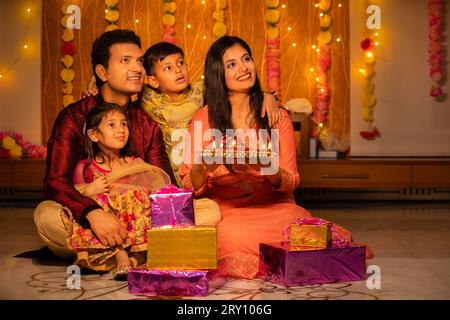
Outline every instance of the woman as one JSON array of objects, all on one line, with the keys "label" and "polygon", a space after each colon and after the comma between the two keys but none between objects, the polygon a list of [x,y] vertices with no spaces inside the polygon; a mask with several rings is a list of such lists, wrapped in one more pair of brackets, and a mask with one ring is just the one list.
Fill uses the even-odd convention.
[{"label": "woman", "polygon": [[[277,159],[275,169],[265,174],[260,173],[263,167],[262,160],[255,164],[220,164],[209,161],[199,162],[199,154],[195,147],[201,139],[201,148],[204,150],[218,145],[211,135],[208,135],[209,129],[218,129],[222,135],[229,129],[255,130],[270,129],[267,119],[260,116],[263,95],[249,46],[239,37],[225,36],[216,41],[209,49],[205,64],[205,102],[207,106],[196,113],[192,121],[186,141],[184,162],[179,174],[185,187],[191,187],[197,196],[205,196],[216,201],[220,207],[223,219],[218,226],[219,256],[219,267],[226,275],[250,279],[257,276],[259,261],[259,243],[286,240],[283,231],[292,223],[298,219],[311,217],[309,212],[295,204],[292,192],[299,185],[293,127],[288,114],[282,109],[282,119],[274,129],[278,129],[278,133],[271,131],[270,138],[272,142],[279,140],[279,153],[273,154]],[[246,145],[247,150],[253,148],[247,141],[236,141]],[[267,148],[267,144],[259,142],[258,146]],[[201,125],[201,137],[198,129]]]}]

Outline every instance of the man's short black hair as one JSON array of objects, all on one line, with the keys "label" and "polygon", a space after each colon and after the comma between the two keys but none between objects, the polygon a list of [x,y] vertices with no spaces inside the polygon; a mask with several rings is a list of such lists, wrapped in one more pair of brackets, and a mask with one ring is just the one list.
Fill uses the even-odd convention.
[{"label": "man's short black hair", "polygon": [[115,44],[122,43],[131,43],[135,44],[141,49],[141,41],[138,35],[134,31],[130,30],[120,29],[111,31],[105,32],[94,41],[91,53],[91,59],[93,71],[96,79],[96,85],[99,91],[102,85],[102,81],[97,75],[95,71],[95,67],[99,64],[105,66],[103,67],[108,68],[108,64],[110,57],[110,47]]},{"label": "man's short black hair", "polygon": [[143,65],[147,75],[152,75],[152,69],[157,61],[161,61],[168,56],[172,54],[180,54],[184,59],[184,54],[183,50],[179,47],[169,42],[160,42],[155,44],[148,48],[144,55],[144,61]]}]

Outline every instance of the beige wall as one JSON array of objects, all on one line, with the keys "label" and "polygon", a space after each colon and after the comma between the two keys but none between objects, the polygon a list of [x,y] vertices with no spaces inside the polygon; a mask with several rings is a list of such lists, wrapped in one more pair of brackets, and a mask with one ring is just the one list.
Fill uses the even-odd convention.
[{"label": "beige wall", "polygon": [[18,0],[14,1],[0,1],[0,73],[4,71],[22,51],[21,57],[13,69],[0,80],[0,131],[13,130],[23,135],[26,140],[36,144],[41,143],[41,32],[42,0],[34,1],[34,15],[29,29],[26,43],[30,46],[28,50],[23,49],[23,39],[28,21],[27,5],[31,5],[33,1],[29,0]]},{"label": "beige wall", "polygon": [[[360,106],[360,80],[357,72],[358,64],[361,60],[361,50],[359,46],[361,39],[362,1],[350,1],[351,7],[350,27],[351,31],[351,133],[351,155],[359,156],[450,156],[450,100],[439,103],[429,96],[430,87],[428,57],[428,13],[426,0],[390,0],[381,2],[382,32],[384,36],[382,43],[381,55],[376,64],[375,92],[378,102],[375,108],[375,118],[374,125],[381,130],[382,136],[374,141],[366,141],[359,136],[360,130],[365,130],[366,126],[361,117]],[[449,32],[447,26],[446,36],[446,48],[449,52]],[[450,95],[450,84],[448,80],[443,90]],[[450,15],[447,14],[447,25],[450,26]]]}]

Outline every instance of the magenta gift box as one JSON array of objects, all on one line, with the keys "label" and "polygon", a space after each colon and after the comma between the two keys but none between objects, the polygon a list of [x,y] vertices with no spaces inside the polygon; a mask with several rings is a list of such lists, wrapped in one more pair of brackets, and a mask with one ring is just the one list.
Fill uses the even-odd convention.
[{"label": "magenta gift box", "polygon": [[150,195],[151,205],[151,228],[176,227],[188,227],[195,226],[195,220],[193,200],[193,192],[189,189],[181,189],[172,184],[159,190],[155,193]]},{"label": "magenta gift box", "polygon": [[339,248],[314,249],[308,248],[291,247],[290,242],[280,242],[278,243],[260,244],[260,257],[259,276],[271,282],[282,285],[286,287],[302,285],[366,280],[366,275],[365,254],[366,246],[354,246]]},{"label": "magenta gift box", "polygon": [[129,293],[136,294],[161,295],[170,296],[207,296],[225,283],[226,281],[224,277],[218,276],[217,270],[162,270],[139,268],[129,270],[128,277],[128,283]]}]

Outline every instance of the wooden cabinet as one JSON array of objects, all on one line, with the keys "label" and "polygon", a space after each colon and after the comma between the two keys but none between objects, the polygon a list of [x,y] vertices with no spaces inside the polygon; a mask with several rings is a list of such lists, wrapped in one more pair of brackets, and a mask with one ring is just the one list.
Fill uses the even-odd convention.
[{"label": "wooden cabinet", "polygon": [[0,200],[42,200],[44,196],[43,194],[42,187],[43,180],[45,173],[45,160],[40,160],[22,159],[20,160],[0,160]]},{"label": "wooden cabinet", "polygon": [[24,159],[22,160],[0,160],[0,186],[5,187],[42,187],[42,183],[45,173],[45,160],[38,160]]},{"label": "wooden cabinet", "polygon": [[334,160],[299,160],[298,164],[300,175],[300,188],[397,188],[401,189],[418,188],[450,188],[450,159],[446,158],[428,159],[404,159],[356,159]]}]

